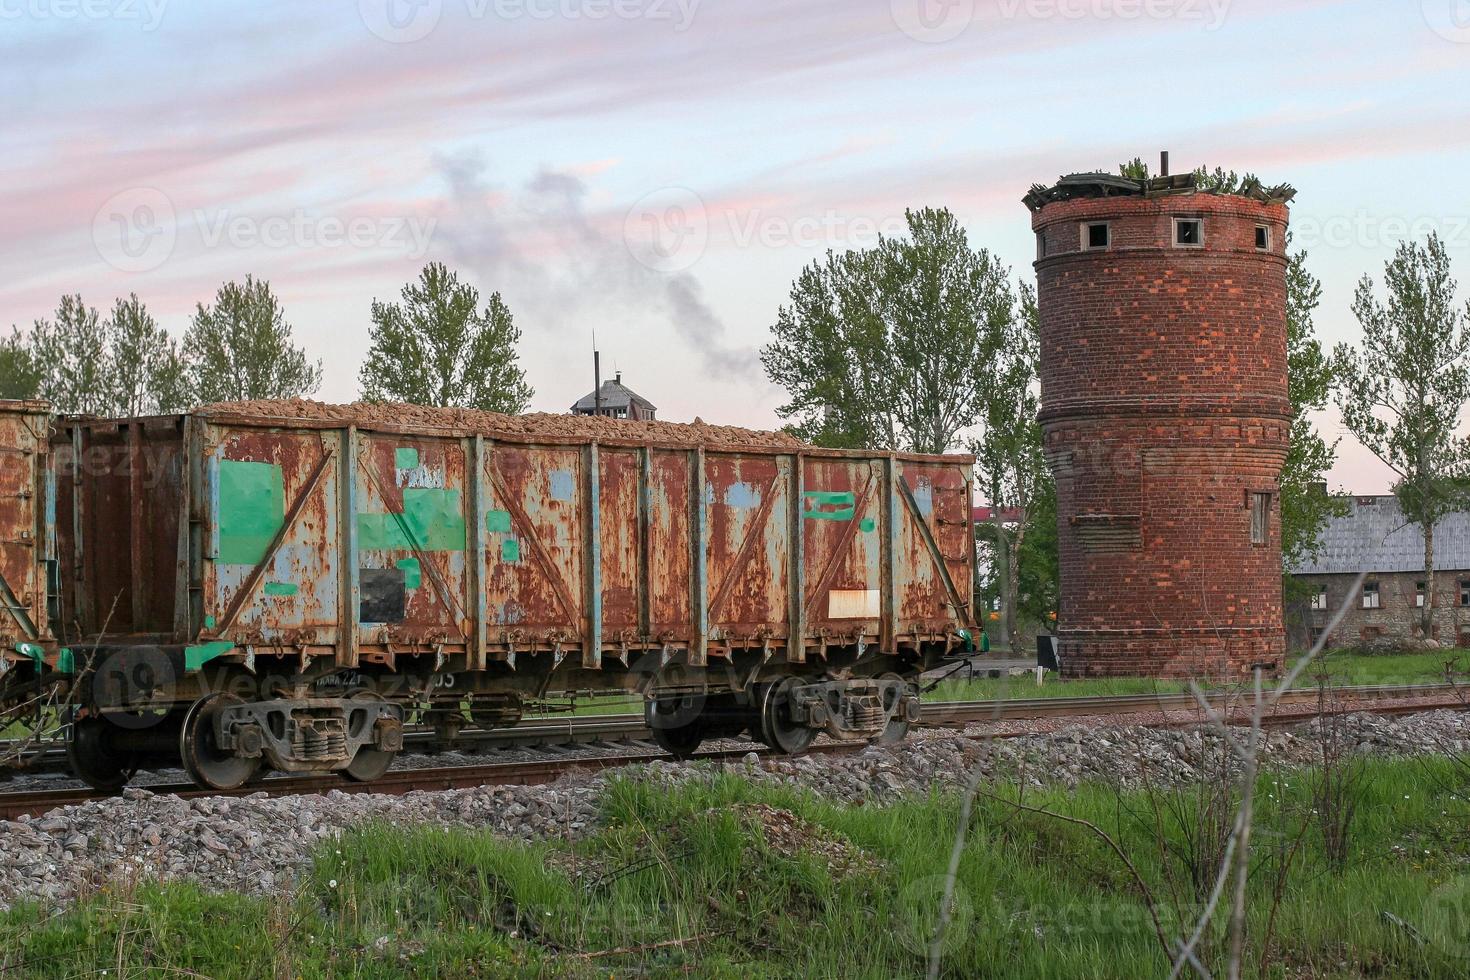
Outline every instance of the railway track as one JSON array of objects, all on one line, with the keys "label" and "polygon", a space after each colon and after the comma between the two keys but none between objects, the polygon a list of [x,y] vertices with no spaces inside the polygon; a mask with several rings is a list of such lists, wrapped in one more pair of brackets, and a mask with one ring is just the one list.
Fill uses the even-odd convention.
[{"label": "railway track", "polygon": [[[493,785],[528,785],[549,782],[573,772],[592,772],[664,759],[668,756],[646,740],[650,734],[640,715],[574,716],[553,721],[534,719],[506,731],[462,732],[454,748],[463,750],[462,741],[482,751],[531,746],[555,752],[559,746],[586,745],[626,750],[614,755],[396,770],[369,784],[353,783],[335,774],[308,776],[277,776],[229,793],[201,789],[191,784],[154,784],[140,787],[153,794],[180,797],[319,794],[333,791],[392,795]],[[962,729],[976,723],[1075,717],[1117,716],[1150,713],[1199,711],[1193,695],[1153,694],[1019,700],[1002,702],[931,702],[924,705],[921,727]],[[1470,708],[1453,685],[1420,685],[1405,688],[1369,686],[1335,689],[1331,714],[1365,711],[1391,716],[1434,710]],[[107,797],[87,788],[0,793],[0,819],[11,819]],[[1274,727],[1301,723],[1318,716],[1319,692],[1306,689],[1285,694],[1265,722]],[[1234,723],[1246,720],[1249,702],[1238,693],[1214,693],[1205,698]],[[718,761],[767,751],[755,747],[699,753],[695,758]],[[860,750],[865,743],[823,742],[810,747],[809,752],[833,753]],[[429,746],[436,735],[417,731],[408,737],[409,746]],[[1183,726],[1198,724],[1198,716],[1169,719],[1160,724]],[[1032,733],[1022,730],[994,734],[1007,739]]]}]

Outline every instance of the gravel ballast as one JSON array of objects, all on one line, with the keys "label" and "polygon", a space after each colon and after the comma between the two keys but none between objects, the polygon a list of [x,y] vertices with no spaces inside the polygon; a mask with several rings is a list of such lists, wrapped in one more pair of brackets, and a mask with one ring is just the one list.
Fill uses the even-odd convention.
[{"label": "gravel ballast", "polygon": [[[209,889],[277,895],[302,873],[316,847],[354,825],[375,820],[398,826],[426,825],[487,829],[511,839],[534,840],[583,835],[597,823],[599,802],[609,778],[632,777],[667,783],[707,779],[732,771],[759,783],[798,787],[847,804],[887,803],[909,794],[960,786],[976,767],[1039,786],[1108,781],[1123,788],[1188,783],[1205,775],[1200,759],[1220,758],[1219,735],[1195,729],[1070,725],[1045,734],[990,740],[943,731],[918,731],[905,744],[849,754],[819,754],[793,758],[747,757],[734,763],[650,763],[607,774],[573,775],[542,786],[497,786],[396,796],[336,793],[312,796],[179,799],[133,788],[122,797],[91,802],[0,825],[0,908],[28,901],[60,906],[109,882],[144,879],[194,881]],[[1353,750],[1380,756],[1470,754],[1470,717],[1453,710],[1396,717],[1349,715],[1330,720],[1335,740]],[[1306,765],[1318,756],[1317,721],[1290,731],[1268,731],[1264,737],[1268,765]]]}]

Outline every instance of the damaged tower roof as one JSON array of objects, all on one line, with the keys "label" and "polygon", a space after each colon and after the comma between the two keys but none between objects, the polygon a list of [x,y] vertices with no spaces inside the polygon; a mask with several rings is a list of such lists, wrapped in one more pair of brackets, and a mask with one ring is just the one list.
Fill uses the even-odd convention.
[{"label": "damaged tower roof", "polygon": [[1256,178],[1248,175],[1235,186],[1226,186],[1212,177],[1201,178],[1198,172],[1141,179],[1100,172],[1074,174],[1061,177],[1051,186],[1035,184],[1022,200],[1033,213],[1050,203],[1072,199],[1129,196],[1146,198],[1189,193],[1230,194],[1266,203],[1287,204],[1295,198],[1296,190],[1289,185],[1266,186]]}]

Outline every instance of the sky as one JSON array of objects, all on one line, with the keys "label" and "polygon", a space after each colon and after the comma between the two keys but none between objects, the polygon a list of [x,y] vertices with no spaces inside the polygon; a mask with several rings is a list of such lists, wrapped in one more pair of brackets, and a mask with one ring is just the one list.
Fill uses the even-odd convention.
[{"label": "sky", "polygon": [[[99,308],[136,292],[175,337],[223,282],[252,274],[273,284],[301,345],[324,365],[323,400],[355,399],[373,299],[392,300],[427,261],[445,261],[485,294],[499,290],[516,316],[535,410],[563,411],[592,387],[591,348],[668,419],[774,427],[783,395],[764,380],[756,354],[800,270],[831,249],[861,248],[902,229],[905,208],[944,205],[1021,279],[1033,278],[1034,241],[1021,199],[1032,184],[1170,150],[1175,173],[1205,163],[1295,185],[1294,236],[1325,288],[1317,330],[1328,345],[1359,336],[1349,305],[1359,278],[1380,273],[1400,241],[1438,232],[1467,294],[1470,282],[1470,0],[252,0],[0,0],[0,326],[27,327],[74,291]],[[1345,435],[1331,485],[1357,493],[1385,492],[1392,474]],[[1343,432],[1330,410],[1319,421],[1329,439]]]}]

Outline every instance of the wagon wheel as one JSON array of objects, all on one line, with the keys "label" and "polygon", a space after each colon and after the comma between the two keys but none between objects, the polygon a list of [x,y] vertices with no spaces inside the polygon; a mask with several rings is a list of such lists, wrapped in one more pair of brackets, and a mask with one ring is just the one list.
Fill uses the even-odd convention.
[{"label": "wagon wheel", "polygon": [[656,744],[677,759],[688,759],[697,752],[705,737],[704,725],[697,713],[690,717],[691,709],[689,699],[680,697],[668,697],[648,701],[645,710],[645,721]]},{"label": "wagon wheel", "polygon": [[890,686],[884,690],[883,707],[888,719],[888,724],[882,733],[869,741],[871,745],[895,745],[905,740],[911,728],[911,723],[902,709],[898,705],[900,698],[906,693],[912,693],[914,686],[895,673],[887,673],[878,678],[880,681],[895,682],[900,686]]},{"label": "wagon wheel", "polygon": [[[364,744],[357,752],[352,761],[342,772],[348,779],[358,782],[371,782],[380,778],[390,769],[397,757],[398,753],[379,749],[369,744]],[[355,696],[352,700],[381,702],[385,700],[382,696],[371,692],[364,692]],[[361,732],[354,732],[353,736],[359,736]]]},{"label": "wagon wheel", "polygon": [[260,768],[261,759],[239,756],[218,746],[214,722],[218,715],[230,707],[244,703],[240,697],[226,692],[219,692],[200,699],[191,706],[184,718],[180,735],[180,752],[184,770],[193,782],[204,788],[226,791],[235,789],[247,784]]},{"label": "wagon wheel", "polygon": [[94,789],[108,793],[117,792],[127,785],[138,767],[131,754],[117,750],[111,743],[114,726],[104,718],[92,717],[80,718],[70,715],[67,726],[66,752],[69,768],[76,777]]},{"label": "wagon wheel", "polygon": [[809,747],[818,733],[815,729],[795,721],[791,714],[791,691],[804,683],[803,679],[793,676],[758,687],[757,698],[759,738],[769,747],[785,754],[799,754]]}]

